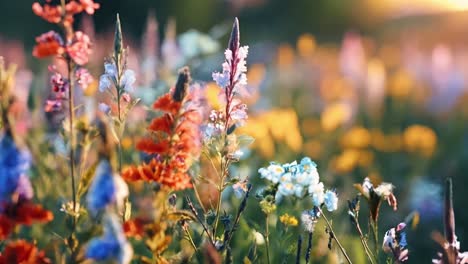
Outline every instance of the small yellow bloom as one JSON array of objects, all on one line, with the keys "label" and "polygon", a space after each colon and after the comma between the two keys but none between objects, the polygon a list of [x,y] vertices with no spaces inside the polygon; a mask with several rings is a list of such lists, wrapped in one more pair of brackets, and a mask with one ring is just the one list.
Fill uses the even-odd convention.
[{"label": "small yellow bloom", "polygon": [[297,226],[298,224],[298,220],[297,218],[286,213],[286,214],[281,215],[279,218],[280,222],[284,224],[286,226]]},{"label": "small yellow bloom", "polygon": [[310,34],[303,34],[298,38],[297,45],[297,49],[300,56],[306,58],[310,58],[314,52],[316,47],[316,42],[314,36]]},{"label": "small yellow bloom", "polygon": [[333,131],[351,119],[352,115],[352,111],[349,105],[342,103],[335,103],[330,105],[322,112],[321,119],[322,128],[327,132]]},{"label": "small yellow bloom", "polygon": [[129,137],[125,137],[124,139],[123,137],[121,144],[123,149],[129,149],[132,145],[132,139]]},{"label": "small yellow bloom", "polygon": [[430,128],[425,126],[419,125],[412,125],[405,130],[403,134],[403,138],[405,147],[408,152],[421,154],[423,156],[427,157],[431,157],[436,148],[437,142],[437,137],[434,131]]},{"label": "small yellow bloom", "polygon": [[345,148],[366,148],[370,145],[371,141],[371,135],[369,131],[365,128],[363,127],[353,127],[353,128],[346,132],[342,137],[340,141],[341,145]]},{"label": "small yellow bloom", "polygon": [[334,171],[338,173],[347,173],[352,171],[358,165],[359,157],[359,151],[354,149],[346,149],[339,155],[332,159],[331,163]]},{"label": "small yellow bloom", "polygon": [[391,76],[389,81],[388,92],[389,96],[391,96],[398,99],[402,99],[408,97],[410,93],[413,88],[414,84],[413,80],[409,74],[403,70],[399,70]]}]

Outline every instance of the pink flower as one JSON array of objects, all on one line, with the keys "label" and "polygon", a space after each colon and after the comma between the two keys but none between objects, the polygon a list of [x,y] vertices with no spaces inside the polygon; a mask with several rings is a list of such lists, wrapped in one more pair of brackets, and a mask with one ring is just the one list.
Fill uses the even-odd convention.
[{"label": "pink flower", "polygon": [[36,38],[37,43],[33,50],[33,56],[38,57],[36,58],[41,58],[63,54],[64,50],[63,45],[63,41],[61,37],[57,32],[53,31],[49,31],[49,32],[43,34]]},{"label": "pink flower", "polygon": [[76,64],[81,65],[83,65],[87,63],[89,59],[89,55],[91,54],[91,43],[90,39],[87,35],[80,31],[76,31],[74,35],[72,42],[66,49],[68,54],[73,60]]},{"label": "pink flower", "polygon": [[78,85],[84,90],[87,89],[87,88],[94,80],[93,76],[91,75],[87,69],[83,68],[80,68],[75,71],[75,77],[76,75]]}]

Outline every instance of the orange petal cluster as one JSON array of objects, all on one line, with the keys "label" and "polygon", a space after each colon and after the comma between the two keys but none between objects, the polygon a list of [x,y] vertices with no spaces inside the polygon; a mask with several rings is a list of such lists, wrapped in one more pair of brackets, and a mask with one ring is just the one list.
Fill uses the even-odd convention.
[{"label": "orange petal cluster", "polygon": [[43,34],[36,38],[37,45],[34,47],[33,52],[33,56],[38,57],[36,58],[41,58],[63,54],[64,50],[63,45],[63,41],[60,35],[57,33],[53,31],[49,31],[49,32]]},{"label": "orange petal cluster", "polygon": [[89,55],[91,54],[91,42],[89,36],[80,31],[75,32],[75,33],[71,44],[66,47],[66,50],[69,56],[74,60],[76,64],[81,65],[83,65],[87,63],[89,59]]},{"label": "orange petal cluster", "polygon": [[39,250],[33,245],[24,240],[19,240],[14,242],[8,243],[2,253],[0,253],[0,264],[20,263],[23,264],[49,264],[52,262],[46,257],[44,252]]},{"label": "orange petal cluster", "polygon": [[136,239],[142,239],[145,234],[145,226],[149,224],[151,221],[147,219],[139,218],[137,216],[137,218],[126,221],[123,225],[123,229],[126,236],[129,237]]},{"label": "orange petal cluster", "polygon": [[[73,0],[68,2],[65,6],[65,14],[63,14],[63,7],[60,5],[50,5],[51,0],[46,0],[46,4],[42,5],[36,2],[32,5],[32,9],[34,13],[38,16],[51,23],[63,23],[68,26],[72,24],[74,20],[73,16],[82,12],[86,12],[90,15],[94,14],[95,10],[99,9],[100,5],[92,0]],[[62,14],[64,15],[62,18]]]},{"label": "orange petal cluster", "polygon": [[36,205],[30,201],[20,201],[15,204],[8,204],[4,206],[1,211],[0,216],[0,239],[6,239],[14,229],[18,225],[30,225],[36,222],[46,223],[53,220],[53,214],[49,211],[45,209],[40,205]]},{"label": "orange petal cluster", "polygon": [[200,152],[200,136],[199,127],[201,123],[201,116],[199,112],[189,107],[185,109],[183,102],[176,101],[171,93],[167,93],[156,100],[153,106],[154,109],[162,111],[163,115],[152,120],[148,128],[150,133],[150,137],[142,139],[137,143],[137,149],[155,156],[150,162],[128,168],[123,172],[123,176],[126,180],[131,181],[141,180],[157,182],[163,186],[176,190],[180,190],[192,187],[191,178],[188,171],[193,162],[193,158],[198,156]]}]

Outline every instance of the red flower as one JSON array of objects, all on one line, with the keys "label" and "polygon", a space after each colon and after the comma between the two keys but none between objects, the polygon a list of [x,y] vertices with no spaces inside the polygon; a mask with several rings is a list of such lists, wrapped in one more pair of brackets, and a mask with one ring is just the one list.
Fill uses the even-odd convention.
[{"label": "red flower", "polygon": [[87,63],[89,59],[89,55],[91,54],[91,42],[89,36],[80,31],[75,32],[75,33],[71,44],[66,47],[66,50],[69,56],[74,60],[76,64],[81,65],[83,65]]},{"label": "red flower", "polygon": [[34,47],[33,52],[33,56],[38,57],[36,58],[41,58],[63,54],[64,50],[63,45],[63,41],[59,34],[58,33],[53,31],[49,31],[49,32],[43,34],[36,38],[37,45]]},{"label": "red flower", "polygon": [[39,251],[34,245],[29,243],[24,240],[20,240],[8,243],[4,251],[0,255],[0,264],[9,264],[13,263],[22,264],[49,264],[52,262],[45,255],[44,251]]},{"label": "red flower", "polygon": [[15,226],[20,225],[30,225],[36,222],[46,223],[53,220],[53,214],[49,211],[44,209],[42,206],[34,204],[29,201],[20,201],[15,204],[7,204],[1,208],[0,219],[0,239],[6,239],[13,230]]}]

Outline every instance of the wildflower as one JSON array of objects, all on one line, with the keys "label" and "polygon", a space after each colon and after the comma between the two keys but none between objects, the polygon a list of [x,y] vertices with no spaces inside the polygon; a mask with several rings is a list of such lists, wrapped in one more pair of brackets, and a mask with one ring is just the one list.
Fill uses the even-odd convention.
[{"label": "wildflower", "polygon": [[248,183],[247,179],[246,179],[239,181],[232,186],[232,187],[234,191],[235,196],[240,199],[244,196],[247,191],[247,183]]},{"label": "wildflower", "polygon": [[303,227],[305,230],[306,231],[310,233],[313,233],[316,225],[320,216],[320,212],[317,207],[315,207],[311,210],[307,210],[302,212],[301,217],[301,223]]},{"label": "wildflower", "polygon": [[57,32],[53,31],[48,32],[43,34],[36,38],[37,45],[33,48],[33,56],[39,58],[43,58],[51,56],[62,55],[65,50],[63,46],[63,40]]},{"label": "wildflower", "polygon": [[131,245],[127,241],[124,234],[122,227],[119,221],[116,216],[112,215],[106,215],[104,218],[104,232],[101,237],[93,238],[89,243],[86,250],[86,258],[93,259],[97,261],[113,260],[120,264],[126,264],[130,263],[132,258],[133,252]]},{"label": "wildflower", "polygon": [[387,253],[392,253],[395,259],[399,262],[404,262],[408,260],[408,249],[406,249],[407,245],[406,237],[406,233],[404,230],[407,224],[403,223],[399,223],[396,228],[392,228],[386,232],[383,241],[382,250]]},{"label": "wildflower", "polygon": [[32,9],[35,14],[36,15],[51,23],[58,23],[61,21],[62,15],[62,7],[60,6],[54,6],[47,4],[43,5],[42,7],[39,3],[35,2],[32,6]]},{"label": "wildflower", "polygon": [[133,91],[133,85],[136,80],[134,71],[127,69],[125,69],[121,78],[120,82],[118,82],[118,74],[116,66],[114,62],[106,62],[104,66],[105,70],[104,74],[100,76],[99,89],[102,93],[103,92],[110,88],[114,85],[120,90],[129,92]]},{"label": "wildflower", "polygon": [[52,263],[51,260],[46,257],[44,251],[39,250],[33,245],[24,240],[17,240],[19,241],[14,241],[7,243],[6,247],[4,248],[2,253],[0,253],[0,264],[19,263],[47,264]]},{"label": "wildflower", "polygon": [[380,207],[382,200],[386,200],[391,207],[396,211],[397,207],[397,200],[393,193],[394,186],[390,183],[386,183],[384,182],[379,185],[380,186],[374,187],[369,178],[365,178],[363,184],[354,184],[355,188],[369,201],[371,218],[375,223],[377,221]]},{"label": "wildflower", "polygon": [[[187,77],[188,71],[184,70],[179,72],[178,84],[174,87],[179,87],[179,90],[175,89],[156,100],[153,105],[154,109],[162,111],[164,115],[154,118],[148,128],[155,137],[150,137],[142,139],[137,144],[138,149],[154,156],[150,162],[144,163],[140,166],[133,166],[124,171],[123,175],[126,180],[143,180],[159,182],[163,186],[178,190],[192,187],[189,170],[195,158],[199,155],[201,144],[199,128],[201,121],[201,117],[199,112],[195,110],[194,105],[190,103],[193,95],[193,91],[187,90],[183,92],[180,91],[181,87],[189,88],[184,84],[179,84],[182,82],[188,84],[189,80]],[[175,92],[186,95],[183,99],[180,95],[174,96]]]},{"label": "wildflower", "polygon": [[439,233],[435,231],[432,235],[433,239],[441,246],[442,250],[443,251],[438,253],[438,258],[432,260],[432,263],[437,264],[464,264],[468,263],[468,252],[460,252],[460,243],[457,239],[455,231],[455,218],[453,206],[453,198],[452,181],[450,177],[446,181],[446,186],[444,204],[444,220],[445,238]]},{"label": "wildflower", "polygon": [[79,67],[75,72],[76,79],[79,86],[84,90],[86,90],[91,83],[93,83],[94,79],[93,77],[86,68]]},{"label": "wildflower", "polygon": [[49,4],[51,1],[46,0],[47,3],[42,6],[38,2],[33,3],[32,8],[33,12],[38,16],[51,23],[62,23],[65,25],[69,26],[74,22],[73,16],[80,13],[84,11],[85,12],[90,15],[94,14],[95,10],[99,9],[100,5],[92,0],[72,0],[65,4],[65,11],[61,5],[51,5]]},{"label": "wildflower", "polygon": [[268,167],[259,169],[258,171],[261,177],[270,181],[274,184],[278,184],[277,190],[275,198],[278,202],[282,197],[295,195],[297,197],[302,197],[306,192],[311,196],[315,206],[320,206],[324,201],[324,185],[320,182],[316,164],[308,157],[304,157],[299,164],[295,161],[281,165],[276,163],[271,163]]},{"label": "wildflower", "polygon": [[80,31],[76,31],[78,32],[75,32],[72,41],[72,43],[66,47],[67,54],[71,57],[74,62],[79,65],[83,65],[87,63],[89,59],[89,55],[91,54],[91,42],[89,36]]},{"label": "wildflower", "polygon": [[350,106],[344,103],[334,103],[329,106],[322,112],[321,117],[321,122],[323,130],[329,132],[333,131],[350,120],[352,116],[352,110]]},{"label": "wildflower", "polygon": [[31,156],[29,152],[25,150],[20,150],[16,145],[11,136],[7,135],[0,136],[0,207],[1,209],[1,204],[10,202],[14,194],[18,194],[18,191],[22,191],[24,198],[28,199],[32,198],[32,189],[31,191],[29,180],[25,174],[28,169],[29,169],[31,161]]},{"label": "wildflower", "polygon": [[87,198],[88,206],[89,210],[95,215],[104,209],[112,203],[116,203],[117,207],[121,209],[123,205],[124,198],[128,196],[129,192],[128,187],[121,177],[117,174],[113,173],[111,166],[108,160],[102,160],[97,167],[96,174],[94,178],[93,182],[90,187]]},{"label": "wildflower", "polygon": [[434,152],[437,146],[437,136],[434,131],[430,128],[425,126],[419,125],[412,125],[406,129],[403,133],[403,139],[405,146],[406,150],[411,153],[416,153],[421,155],[425,157],[430,157]]},{"label": "wildflower", "polygon": [[335,191],[327,190],[324,196],[324,201],[325,205],[327,208],[327,210],[331,212],[336,210],[338,206],[338,199],[337,195]]},{"label": "wildflower", "polygon": [[69,201],[61,205],[60,211],[78,218],[82,212],[82,208],[80,203],[73,203],[73,201]]},{"label": "wildflower", "polygon": [[248,54],[248,46],[240,46],[240,39],[239,24],[237,18],[234,23],[229,42],[228,47],[225,52],[225,61],[222,65],[222,72],[214,72],[212,75],[213,79],[218,85],[220,87],[224,89],[224,99],[226,103],[225,113],[226,117],[225,125],[225,129],[235,128],[237,126],[242,126],[247,118],[247,114],[246,112],[247,108],[245,104],[242,104],[240,100],[233,96],[238,95],[242,96],[241,91],[244,91],[247,84],[247,77],[246,73],[247,69],[246,64],[246,58]]},{"label": "wildflower", "polygon": [[290,214],[284,214],[279,217],[280,222],[284,224],[286,226],[297,226],[298,224],[298,219],[293,216],[288,215]]},{"label": "wildflower", "polygon": [[145,233],[145,225],[149,224],[151,221],[147,219],[141,218],[135,218],[125,222],[123,226],[124,234],[125,232],[126,237],[131,237],[137,239],[142,239]]}]

